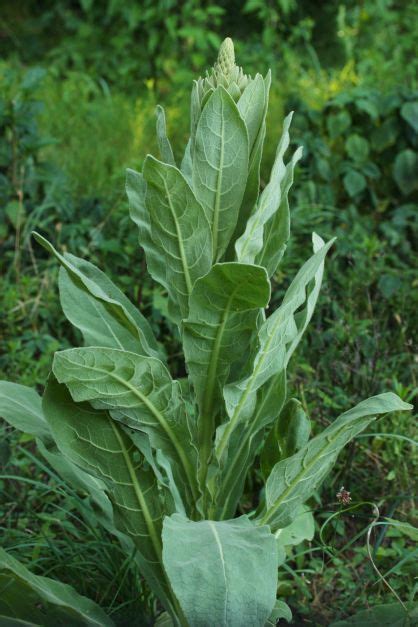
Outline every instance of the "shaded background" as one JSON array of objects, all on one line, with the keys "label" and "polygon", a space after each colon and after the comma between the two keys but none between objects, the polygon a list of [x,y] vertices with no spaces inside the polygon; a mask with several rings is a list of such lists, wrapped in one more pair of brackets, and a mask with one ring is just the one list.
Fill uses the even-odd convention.
[{"label": "shaded background", "polygon": [[[413,330],[417,328],[417,283],[418,124],[417,57],[418,6],[410,2],[386,0],[343,1],[251,0],[236,2],[103,0],[2,2],[0,28],[0,377],[42,388],[55,350],[78,343],[78,336],[62,317],[57,297],[56,266],[29,238],[34,227],[57,245],[89,259],[108,272],[151,320],[156,334],[167,344],[173,373],[183,371],[175,330],[164,319],[165,295],[147,279],[144,260],[128,216],[124,187],[124,168],[140,168],[146,153],[155,151],[154,110],[157,102],[164,104],[174,149],[180,155],[187,139],[190,82],[214,63],[219,44],[226,35],[234,38],[237,60],[247,73],[273,71],[273,83],[262,174],[265,185],[285,112],[295,110],[291,142],[304,145],[304,154],[290,198],[294,230],[286,258],[274,280],[274,302],[278,303],[293,274],[309,255],[311,231],[339,238],[327,263],[326,278],[315,317],[291,368],[291,393],[302,400],[316,428],[322,428],[343,410],[370,395],[391,389],[410,402],[416,394]],[[37,459],[31,440],[4,427],[0,455],[5,474],[26,477],[34,483],[0,478],[0,532],[3,544],[22,559],[31,559],[36,572],[61,578],[122,617],[152,613],[153,602],[145,588],[137,598],[137,572],[125,562],[110,538],[81,528],[71,499],[64,491],[54,492],[58,479]],[[371,567],[365,545],[365,532],[373,517],[370,506],[364,505],[352,516],[339,516],[328,525],[324,538],[294,550],[281,573],[279,593],[288,596],[298,618],[325,624],[360,608],[394,599]],[[343,483],[356,501],[376,502],[382,514],[401,521],[414,521],[413,496],[417,462],[412,441],[417,433],[409,414],[383,419],[370,436],[357,440],[340,459],[337,470],[314,501],[319,526],[335,511],[335,493]],[[411,530],[389,526],[373,536],[375,561],[404,601],[410,600],[415,586]],[[248,508],[259,487],[257,468],[247,485]],[[91,577],[78,577],[86,559],[91,565]]]}]

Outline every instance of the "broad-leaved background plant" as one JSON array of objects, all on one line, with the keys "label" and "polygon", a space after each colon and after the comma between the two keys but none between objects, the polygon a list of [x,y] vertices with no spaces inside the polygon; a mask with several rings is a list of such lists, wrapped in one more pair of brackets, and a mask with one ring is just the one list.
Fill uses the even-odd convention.
[{"label": "broad-leaved background plant", "polygon": [[[287,397],[286,368],[312,316],[321,287],[325,258],[334,240],[325,242],[315,232],[312,237],[313,253],[297,273],[278,308],[270,312],[271,281],[283,257],[290,234],[289,193],[301,148],[285,161],[292,114],[285,119],[270,179],[260,192],[260,167],[265,137],[270,75],[247,76],[235,63],[232,40],[225,39],[213,69],[192,86],[190,139],[179,162],[167,137],[164,110],[157,108],[157,135],[161,158],[147,155],[141,173],[129,169],[126,182],[130,208],[151,277],[167,291],[169,321],[177,326],[183,349],[187,377],[176,380],[171,375],[166,353],[145,318],[103,272],[86,260],[57,250],[38,233],[34,238],[60,262],[59,289],[63,312],[84,338],[84,347],[56,352],[42,402],[35,391],[13,383],[0,382],[0,413],[14,426],[35,436],[41,453],[65,480],[86,495],[83,514],[90,525],[99,523],[116,536],[128,555],[133,551],[142,573],[164,609],[163,624],[199,626],[263,626],[291,616],[288,606],[276,600],[278,565],[284,561],[285,546],[292,543],[290,529],[307,515],[305,503],[325,478],[341,449],[379,415],[411,408],[391,392],[375,396],[340,415],[322,432],[310,439],[310,422],[298,400]],[[43,624],[113,624],[100,608],[63,584],[33,575],[5,552],[0,553],[0,614]],[[247,472],[259,462],[266,482],[256,510],[237,517]],[[23,586],[27,601],[20,603]]]}]

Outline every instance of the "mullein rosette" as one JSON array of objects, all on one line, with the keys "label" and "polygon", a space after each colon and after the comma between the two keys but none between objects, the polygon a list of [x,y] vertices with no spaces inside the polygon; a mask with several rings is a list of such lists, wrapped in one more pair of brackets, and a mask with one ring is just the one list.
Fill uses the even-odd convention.
[{"label": "mullein rosette", "polygon": [[[40,235],[35,238],[60,262],[59,289],[62,308],[70,323],[81,332],[85,346],[56,352],[42,402],[35,390],[0,381],[0,413],[11,424],[33,435],[44,458],[72,487],[86,495],[82,505],[86,522],[99,524],[116,537],[129,560],[133,558],[165,611],[159,624],[176,626],[263,627],[292,617],[287,605],[276,599],[279,566],[286,558],[286,547],[314,536],[313,517],[305,504],[320,486],[343,447],[379,415],[412,408],[392,393],[372,397],[334,419],[326,429],[311,438],[310,422],[301,403],[287,395],[286,368],[312,317],[321,287],[325,258],[332,244],[313,233],[313,253],[296,274],[275,312],[268,311],[272,279],[284,254],[290,234],[289,193],[301,148],[286,160],[291,114],[285,119],[269,181],[260,192],[260,165],[265,134],[270,75],[249,77],[235,63],[232,40],[224,40],[212,71],[194,83],[191,101],[191,134],[179,165],[167,135],[164,109],[157,107],[157,135],[160,158],[147,155],[141,172],[127,171],[127,187],[131,216],[136,225],[150,275],[161,287],[183,346],[188,381],[173,379],[166,354],[143,315],[102,271],[87,261],[66,252],[62,254]],[[92,601],[84,600],[67,586],[34,575],[0,549],[0,572],[53,607],[83,625],[113,625],[111,620]],[[256,510],[240,507],[246,479],[257,459],[265,482]],[[3,605],[0,593],[0,615],[14,604],[9,598]]]}]

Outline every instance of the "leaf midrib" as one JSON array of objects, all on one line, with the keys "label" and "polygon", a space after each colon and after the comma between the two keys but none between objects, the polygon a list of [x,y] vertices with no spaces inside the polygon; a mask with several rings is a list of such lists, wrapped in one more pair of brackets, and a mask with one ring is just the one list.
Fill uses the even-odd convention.
[{"label": "leaf midrib", "polygon": [[[249,395],[252,390],[254,382],[261,367],[263,365],[269,351],[270,346],[279,325],[284,319],[283,315],[278,317],[277,321],[273,326],[273,330],[265,345],[262,355],[258,361],[250,378],[250,381],[241,397],[232,417],[227,424],[220,441],[216,449],[216,454],[219,460],[220,459],[226,447],[230,435],[234,429],[239,417],[242,408]],[[312,278],[303,285],[306,294],[307,286],[311,281],[316,281],[316,276],[319,269],[325,258],[325,256],[320,262]],[[282,307],[287,305],[291,310],[293,316],[295,310],[292,310],[289,305],[293,301],[291,300],[286,303],[282,302]],[[286,367],[285,363],[282,368]],[[280,312],[280,308],[276,311]],[[281,371],[279,371],[274,374],[277,374]]]},{"label": "leaf midrib", "polygon": [[220,150],[219,167],[218,169],[216,190],[214,212],[213,216],[212,233],[213,257],[213,262],[215,262],[217,257],[218,235],[221,194],[223,176],[224,154],[224,147],[225,143],[224,132],[224,116],[223,114],[224,106],[221,98],[221,122],[220,139],[221,137]]},{"label": "leaf midrib", "polygon": [[188,296],[190,296],[193,287],[184,247],[181,229],[177,217],[172,201],[171,195],[168,187],[165,178],[163,178],[163,182],[166,196],[169,204],[169,206],[175,226],[180,256],[183,268],[184,275],[185,279]]},{"label": "leaf midrib", "polygon": [[112,378],[131,391],[135,397],[139,399],[150,411],[153,414],[173,445],[180,460],[186,474],[190,487],[195,498],[198,498],[195,482],[191,466],[179,441],[164,417],[151,401],[129,382],[120,377],[116,374],[95,366],[85,366],[83,367],[88,368],[95,372],[103,374]]},{"label": "leaf midrib", "polygon": [[130,459],[129,454],[121,437],[118,429],[111,418],[107,418],[120,447],[131,481],[134,491],[142,513],[156,554],[160,563],[162,560],[162,547],[157,533],[143,493]]},{"label": "leaf midrib", "polygon": [[[289,486],[284,491],[274,502],[260,521],[260,525],[269,524],[269,520],[273,516],[284,500],[291,493],[294,488],[301,480],[306,473],[309,472],[326,450],[332,445],[342,432],[346,430],[347,426],[353,423],[346,423],[337,430],[334,436],[326,436],[327,440],[325,444],[317,453],[309,463],[305,467],[303,464],[303,458],[301,462],[302,468],[294,478]],[[374,416],[370,416],[367,424],[373,420]],[[361,417],[359,418],[365,420],[369,417],[365,416]],[[355,418],[352,422],[356,422]],[[328,463],[329,459],[325,462]]]},{"label": "leaf midrib", "polygon": [[244,393],[243,393],[231,419],[227,424],[222,437],[216,450],[217,457],[220,459],[225,449],[230,435],[234,429],[237,421],[238,421],[240,413],[244,404],[252,390],[254,382],[262,365],[263,365],[269,351],[270,345],[280,324],[283,320],[281,316],[278,316],[278,321],[273,326],[273,330],[265,345],[262,355],[258,361],[256,366],[253,371],[249,383],[246,387]]},{"label": "leaf midrib", "polygon": [[238,290],[237,286],[231,294],[228,299],[222,315],[221,321],[218,326],[212,350],[208,372],[208,382],[205,391],[204,399],[202,405],[202,412],[205,417],[213,410],[214,394],[214,389],[216,381],[216,375],[222,341],[233,300]]},{"label": "leaf midrib", "polygon": [[109,373],[104,370],[100,371],[109,375],[126,387],[140,400],[146,405],[156,418],[160,425],[164,430],[172,443],[179,457],[189,482],[191,489],[196,499],[198,495],[195,491],[195,484],[191,467],[183,449],[177,437],[167,422],[165,418],[152,402],[135,387],[132,384],[113,373]]},{"label": "leaf midrib", "polygon": [[218,548],[221,562],[224,581],[225,600],[224,601],[224,624],[226,627],[227,623],[228,590],[225,562],[224,554],[221,541],[215,525],[212,521],[207,521],[212,532],[215,538],[216,543]]}]

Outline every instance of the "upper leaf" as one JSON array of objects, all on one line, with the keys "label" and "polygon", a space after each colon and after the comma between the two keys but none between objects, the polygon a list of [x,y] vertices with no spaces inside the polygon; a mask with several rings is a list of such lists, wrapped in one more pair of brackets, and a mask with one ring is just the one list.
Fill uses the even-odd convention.
[{"label": "upper leaf", "polygon": [[143,175],[147,185],[145,200],[150,219],[152,239],[164,261],[165,269],[165,276],[164,280],[172,300],[178,306],[178,320],[187,316],[188,310],[188,300],[196,280],[208,272],[211,266],[212,255],[210,227],[203,210],[181,172],[175,167],[165,164],[148,155],[144,164]]},{"label": "upper leaf", "polygon": [[[239,212],[238,222],[228,250],[231,258],[235,258],[234,249],[235,241],[241,236],[246,227],[247,221],[255,206],[259,195],[260,179],[260,169],[266,130],[266,122],[269,93],[271,82],[271,72],[269,71],[264,79],[259,75],[249,84],[237,104],[238,109],[246,124],[249,135],[249,159],[248,174],[245,191]],[[262,103],[260,93],[263,97]],[[256,132],[257,123],[258,127]]]},{"label": "upper leaf", "polygon": [[247,180],[249,152],[247,129],[232,98],[223,87],[217,87],[205,106],[198,122],[193,156],[193,187],[197,197],[204,209],[211,228],[213,256],[214,261],[220,260],[226,249],[235,230]]},{"label": "upper leaf", "polygon": [[292,115],[290,113],[284,121],[282,138],[279,143],[269,182],[261,194],[257,207],[249,219],[244,233],[235,244],[237,259],[242,262],[253,263],[256,259],[267,268],[270,276],[272,275],[283,254],[290,235],[290,219],[287,195],[293,180],[293,174],[294,166],[301,156],[301,148],[296,151],[289,164],[285,166],[283,158],[290,142],[289,131]]},{"label": "upper leaf", "polygon": [[131,218],[138,228],[139,242],[145,253],[147,266],[148,271],[153,279],[159,283],[167,290],[169,299],[169,312],[173,317],[178,319],[178,307],[172,295],[172,290],[168,283],[165,259],[160,253],[159,247],[153,241],[151,235],[151,227],[150,216],[145,201],[147,185],[142,173],[127,168],[126,177],[126,190],[129,202],[129,209]]},{"label": "upper leaf", "polygon": [[193,522],[175,514],[165,519],[163,529],[163,561],[173,589],[188,621],[194,627],[207,627],[214,625],[221,627],[263,626],[273,610],[276,597],[278,560],[274,537],[266,527],[256,527],[244,516],[235,520],[221,522],[208,520]]}]

